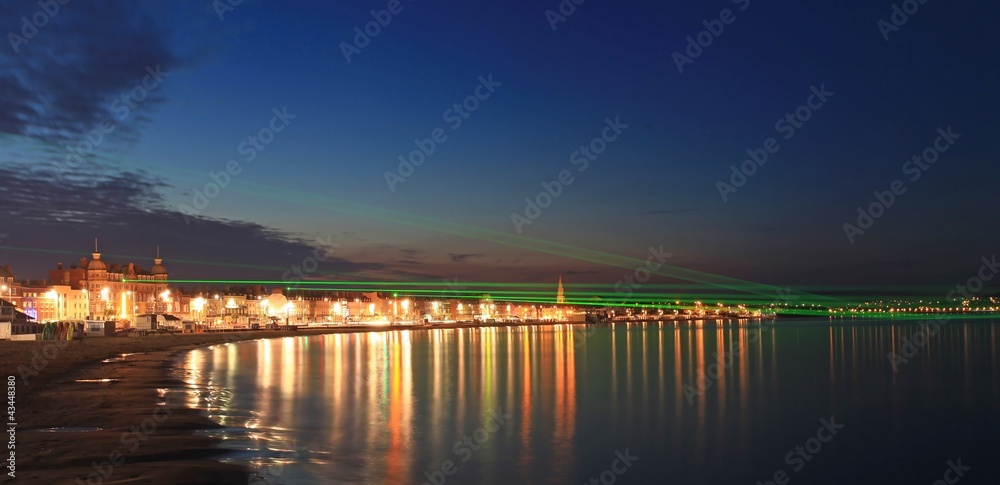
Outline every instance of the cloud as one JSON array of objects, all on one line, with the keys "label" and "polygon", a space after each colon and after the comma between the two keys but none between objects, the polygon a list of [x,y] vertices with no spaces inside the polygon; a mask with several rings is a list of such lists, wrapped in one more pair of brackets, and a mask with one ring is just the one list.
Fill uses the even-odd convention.
[{"label": "cloud", "polygon": [[660,215],[677,214],[693,212],[699,210],[695,208],[690,208],[686,209],[669,209],[653,210],[640,213],[640,215]]},{"label": "cloud", "polygon": [[[13,252],[23,274],[39,275],[53,264],[55,254],[73,264],[90,249],[93,237],[102,235],[110,257],[118,247],[118,259],[152,259],[155,245],[162,246],[169,270],[187,277],[280,277],[314,253],[312,241],[251,222],[198,218],[188,225],[182,215],[166,205],[161,193],[172,186],[165,179],[122,164],[120,157],[109,157],[121,144],[138,141],[154,107],[167,101],[166,86],[151,87],[150,72],[166,73],[160,80],[167,85],[172,70],[190,65],[190,56],[177,52],[174,33],[163,26],[182,14],[150,2],[111,0],[95,3],[78,1],[59,6],[59,11],[14,49],[6,35],[0,60],[0,179],[5,201],[0,207],[0,222],[5,226],[4,257]],[[22,33],[22,17],[32,18],[40,9],[38,2],[0,0],[0,32]],[[385,270],[380,263],[360,263],[329,257],[311,277],[334,273]],[[110,123],[113,128],[71,163],[69,158],[97,128]]]},{"label": "cloud", "polygon": [[457,263],[462,263],[467,261],[468,259],[473,258],[483,257],[486,255],[479,253],[449,253],[448,256],[451,261]]},{"label": "cloud", "polygon": [[[171,273],[189,278],[233,277],[278,278],[314,254],[314,245],[307,239],[250,222],[201,218],[196,217],[191,224],[186,223],[184,215],[168,207],[159,191],[170,186],[161,179],[143,172],[97,169],[85,178],[57,181],[37,167],[6,161],[0,165],[0,181],[5,191],[4,204],[0,205],[0,221],[9,235],[1,244],[8,250],[18,248],[17,258],[13,262],[20,273],[37,275],[56,261],[51,253],[73,255],[66,262],[73,263],[89,252],[94,236],[109,235],[101,245],[117,248],[121,258],[153,258],[155,245],[160,245]],[[329,256],[312,276],[386,270],[380,263],[360,263]],[[145,247],[147,254],[133,254]]]},{"label": "cloud", "polygon": [[[165,99],[162,90],[153,90],[126,120],[121,118],[122,111],[114,111],[113,101],[142,83],[148,69],[157,67],[168,72],[185,62],[170,48],[171,34],[157,23],[151,14],[143,9],[142,2],[104,1],[99,3],[79,2],[65,5],[25,43],[18,43],[16,54],[10,42],[4,42],[0,65],[0,132],[30,137],[50,143],[75,143],[106,119],[116,120],[115,139],[135,140],[146,110]],[[39,9],[38,2],[0,0],[0,32],[22,33],[22,17],[31,18]]]}]

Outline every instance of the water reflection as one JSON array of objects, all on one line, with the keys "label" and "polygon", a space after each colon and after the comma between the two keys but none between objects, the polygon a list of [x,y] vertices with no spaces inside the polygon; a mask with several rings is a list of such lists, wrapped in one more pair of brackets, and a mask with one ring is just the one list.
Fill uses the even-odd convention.
[{"label": "water reflection", "polygon": [[[990,323],[952,323],[921,340],[919,325],[793,322],[776,327],[704,321],[685,324],[620,323],[590,331],[567,325],[537,327],[409,331],[288,338],[222,345],[189,353],[185,364],[191,404],[205,409],[226,428],[227,445],[258,465],[283,463],[272,483],[423,483],[439,475],[451,483],[584,483],[610,466],[616,450],[628,449],[645,461],[629,472],[634,483],[659,482],[665,475],[681,482],[756,482],[783,466],[783,456],[822,417],[835,415],[854,426],[855,438],[843,438],[827,453],[847,462],[857,459],[857,448],[895,447],[922,434],[912,423],[930,414],[953,426],[974,412],[996,415],[1000,395],[997,327]],[[814,464],[802,474],[826,472],[826,464]],[[906,362],[893,362],[889,354],[905,355]],[[493,416],[499,414],[503,422],[492,430]],[[976,432],[961,435],[975,442]],[[933,445],[918,452],[934,454]]]}]

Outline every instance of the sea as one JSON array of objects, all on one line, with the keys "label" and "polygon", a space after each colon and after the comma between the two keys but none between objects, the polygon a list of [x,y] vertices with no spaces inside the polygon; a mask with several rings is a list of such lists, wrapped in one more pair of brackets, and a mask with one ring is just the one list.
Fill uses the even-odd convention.
[{"label": "sea", "polygon": [[396,330],[266,339],[226,344],[190,351],[178,364],[189,406],[201,409],[223,426],[209,433],[223,438],[227,461],[245,463],[255,472],[250,483],[289,484],[763,484],[875,484],[1000,483],[1000,322],[993,320],[932,319],[917,321],[816,319],[780,319],[772,321],[730,320]]}]

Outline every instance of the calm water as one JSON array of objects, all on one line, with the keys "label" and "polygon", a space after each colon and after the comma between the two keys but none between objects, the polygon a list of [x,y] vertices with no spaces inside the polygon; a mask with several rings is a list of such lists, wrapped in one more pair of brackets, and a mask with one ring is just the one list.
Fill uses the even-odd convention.
[{"label": "calm water", "polygon": [[[782,321],[773,327],[720,326],[713,324],[618,324],[612,327],[552,326],[519,328],[439,330],[316,336],[237,343],[195,351],[186,356],[185,376],[196,389],[188,398],[228,427],[226,445],[240,451],[233,458],[254,462],[270,483],[386,483],[390,484],[527,483],[634,483],[753,483],[785,478],[791,483],[933,483],[944,478],[949,460],[966,468],[960,483],[999,483],[1000,475],[1000,325],[987,321],[945,323],[937,334],[921,340],[921,327],[914,323],[832,323],[825,321]],[[912,356],[894,366],[887,353]]]}]

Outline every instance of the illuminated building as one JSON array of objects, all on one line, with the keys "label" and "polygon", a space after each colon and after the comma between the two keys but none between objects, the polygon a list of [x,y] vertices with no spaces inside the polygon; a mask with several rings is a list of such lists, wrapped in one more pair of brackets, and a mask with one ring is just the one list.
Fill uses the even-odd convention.
[{"label": "illuminated building", "polygon": [[64,269],[61,262],[55,270],[49,270],[49,283],[55,285],[63,285],[85,293],[88,304],[88,317],[92,319],[130,319],[138,314],[157,313],[164,313],[171,310],[172,303],[167,286],[168,273],[158,252],[152,267],[148,272],[132,262],[126,265],[110,264],[102,259],[95,240],[95,248],[91,259],[81,258],[80,264]]}]

